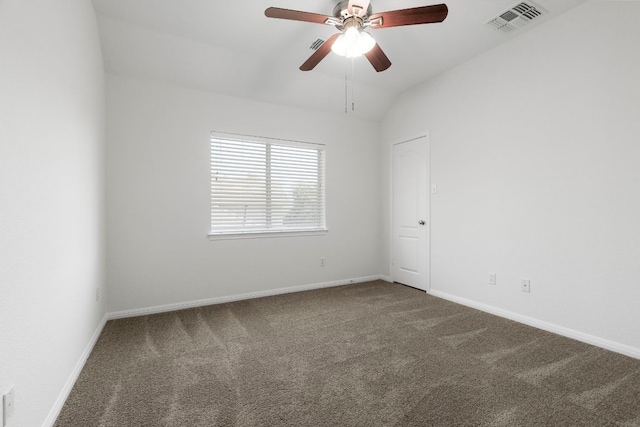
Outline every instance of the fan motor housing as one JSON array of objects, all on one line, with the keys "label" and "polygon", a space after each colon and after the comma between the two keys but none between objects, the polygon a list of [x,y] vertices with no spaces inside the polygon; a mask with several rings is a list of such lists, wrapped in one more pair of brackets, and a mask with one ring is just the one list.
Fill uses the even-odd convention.
[{"label": "fan motor housing", "polygon": [[[337,18],[344,18],[350,16],[348,9],[349,0],[343,0],[336,5],[333,11],[333,15]],[[369,4],[366,13],[363,17],[364,19],[372,14],[372,6],[373,5]]]},{"label": "fan motor housing", "polygon": [[339,31],[343,31],[348,25],[345,25],[350,21],[356,21],[359,23],[355,24],[358,28],[363,28],[363,24],[366,19],[372,14],[372,7],[370,3],[368,7],[365,15],[361,17],[355,15],[351,15],[348,10],[349,0],[343,0],[336,5],[333,11],[333,16],[339,20],[340,20],[340,24],[335,24],[335,26]]}]

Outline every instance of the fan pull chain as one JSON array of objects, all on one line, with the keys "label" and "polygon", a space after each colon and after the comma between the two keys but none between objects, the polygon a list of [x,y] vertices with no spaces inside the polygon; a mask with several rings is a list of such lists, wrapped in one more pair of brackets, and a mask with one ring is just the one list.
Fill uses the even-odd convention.
[{"label": "fan pull chain", "polygon": [[354,67],[355,61],[353,57],[351,60],[352,71],[351,74],[351,93],[352,107],[352,111],[355,111],[355,92],[354,88],[355,74],[355,65]]},{"label": "fan pull chain", "polygon": [[348,60],[345,56],[345,114],[349,113],[348,112]]},{"label": "fan pull chain", "polygon": [[352,111],[355,111],[355,91],[354,87],[355,65],[355,59],[351,57],[351,73],[349,76],[348,65],[349,58],[345,57],[345,114],[348,114],[349,94],[349,83],[351,86],[351,107]]}]

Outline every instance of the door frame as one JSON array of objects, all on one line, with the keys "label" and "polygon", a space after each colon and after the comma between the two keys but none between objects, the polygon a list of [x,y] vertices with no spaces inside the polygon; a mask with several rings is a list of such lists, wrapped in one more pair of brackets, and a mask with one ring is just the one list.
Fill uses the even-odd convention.
[{"label": "door frame", "polygon": [[424,243],[426,247],[425,273],[421,289],[429,293],[431,289],[431,193],[431,138],[430,131],[425,131],[417,136],[406,138],[396,139],[389,144],[389,167],[390,175],[389,198],[389,244],[390,248],[389,269],[391,282],[395,282],[393,265],[395,248],[394,247],[394,182],[394,146],[405,143],[424,138],[427,152],[427,181],[426,185],[427,195],[425,199],[427,204],[426,209],[427,219],[426,217],[427,237]]}]

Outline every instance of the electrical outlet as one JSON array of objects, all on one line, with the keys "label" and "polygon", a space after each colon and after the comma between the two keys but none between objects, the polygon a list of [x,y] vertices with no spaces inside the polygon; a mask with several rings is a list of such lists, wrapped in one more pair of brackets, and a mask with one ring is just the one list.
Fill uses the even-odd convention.
[{"label": "electrical outlet", "polygon": [[96,301],[100,301],[101,295],[101,289],[102,288],[98,287],[96,289]]},{"label": "electrical outlet", "polygon": [[528,279],[521,279],[521,291],[523,292],[530,293],[530,280]]},{"label": "electrical outlet", "polygon": [[323,267],[325,266],[325,259],[323,256],[320,260],[320,266]]},{"label": "electrical outlet", "polygon": [[436,184],[432,184],[432,187],[431,188],[432,194],[437,194],[437,186]]},{"label": "electrical outlet", "polygon": [[492,273],[490,272],[488,276],[488,284],[492,285],[496,285],[496,273]]},{"label": "electrical outlet", "polygon": [[13,386],[4,386],[1,388],[2,392],[2,418],[0,418],[2,422],[2,426],[8,426],[10,420],[13,416],[14,412],[14,390]]}]

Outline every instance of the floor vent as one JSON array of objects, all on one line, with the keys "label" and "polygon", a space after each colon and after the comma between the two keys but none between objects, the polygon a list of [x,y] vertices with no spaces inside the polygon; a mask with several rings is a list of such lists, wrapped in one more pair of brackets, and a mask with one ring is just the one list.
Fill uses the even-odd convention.
[{"label": "floor vent", "polygon": [[323,39],[319,38],[310,44],[310,49],[315,50],[316,50],[326,41]]},{"label": "floor vent", "polygon": [[505,33],[510,33],[518,29],[547,12],[538,5],[530,1],[519,3],[487,22],[490,26]]}]

